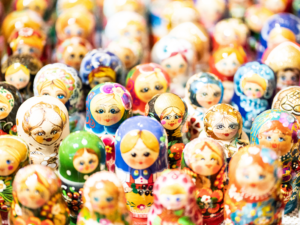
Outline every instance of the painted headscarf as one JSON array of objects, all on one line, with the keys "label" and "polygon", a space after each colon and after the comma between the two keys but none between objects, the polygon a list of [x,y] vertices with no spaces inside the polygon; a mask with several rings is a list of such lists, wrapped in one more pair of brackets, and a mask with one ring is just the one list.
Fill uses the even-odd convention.
[{"label": "painted headscarf", "polygon": [[[83,183],[94,173],[105,169],[105,158],[106,160],[104,146],[100,138],[94,134],[84,131],[77,131],[79,132],[72,133],[65,138],[61,143],[59,149],[59,167],[58,171],[60,178],[63,180],[61,181],[68,180],[64,183],[68,183],[68,181]],[[89,149],[94,151],[97,156],[99,161],[97,166],[94,171],[88,174],[81,173],[75,169],[73,164],[75,153],[81,149]]]},{"label": "painted headscarf", "polygon": [[36,96],[40,95],[42,91],[41,87],[43,86],[44,82],[50,82],[55,80],[59,80],[62,81],[65,87],[67,94],[69,98],[65,105],[66,106],[68,110],[70,115],[76,111],[77,111],[76,106],[79,100],[80,94],[81,81],[77,74],[76,70],[61,63],[55,63],[53,64],[49,64],[45,66],[39,71],[35,77],[34,82],[34,95]]},{"label": "painted headscarf", "polygon": [[142,116],[137,116],[130,118],[123,122],[117,131],[116,136],[116,144],[115,142],[116,150],[116,167],[128,173],[132,170],[126,163],[123,159],[121,152],[121,144],[125,135],[131,132],[135,132],[137,136],[138,132],[136,131],[148,131],[152,133],[156,138],[160,146],[158,158],[150,168],[147,169],[153,173],[160,172],[168,167],[167,158],[167,137],[164,129],[162,125],[157,121],[151,118]]},{"label": "painted headscarf", "polygon": [[80,76],[84,84],[89,85],[89,79],[92,74],[97,72],[101,67],[108,67],[112,69],[115,73],[115,76],[111,76],[110,78],[111,78],[113,82],[120,81],[122,78],[124,72],[123,71],[123,66],[121,62],[118,57],[114,54],[106,50],[100,49],[94,49],[85,55],[85,56],[81,63],[80,72]]},{"label": "painted headscarf", "polygon": [[220,81],[218,77],[211,73],[202,72],[192,76],[188,81],[186,87],[186,100],[187,104],[191,106],[195,109],[203,108],[198,102],[196,98],[197,93],[204,85],[213,84],[217,85],[220,88],[221,92],[221,97],[219,103],[221,103],[223,98],[224,90],[224,88],[222,82]]},{"label": "painted headscarf", "polygon": [[[115,135],[115,133],[121,124],[123,122],[130,117],[132,113],[131,108],[132,110],[132,99],[129,92],[121,85],[116,83],[108,82],[106,83],[100,84],[92,89],[87,97],[86,102],[86,109],[87,107],[86,115],[86,119],[85,130],[93,133],[97,135],[97,136],[101,136],[106,134]],[[93,98],[100,94],[108,97],[114,95],[114,99],[118,101],[120,107],[124,107],[124,112],[123,116],[119,122],[110,126],[104,126],[98,123],[94,118],[91,112],[91,105]]]},{"label": "painted headscarf", "polygon": [[187,201],[188,203],[185,208],[183,216],[187,217],[194,223],[192,224],[198,225],[202,224],[203,219],[195,198],[196,193],[196,188],[194,183],[190,176],[183,172],[178,170],[166,170],[156,181],[154,185],[154,189],[153,193],[154,197],[154,203],[152,206],[148,215],[148,220],[147,225],[154,225],[154,219],[163,212],[164,206],[160,203],[158,198],[160,194],[161,188],[166,186],[166,185],[170,186],[174,186],[178,185],[182,186],[187,194],[188,199]]},{"label": "painted headscarf", "polygon": [[147,102],[143,102],[143,101],[139,99],[135,91],[135,83],[137,79],[141,74],[148,75],[156,74],[158,76],[166,83],[167,87],[167,92],[169,87],[170,81],[170,79],[168,75],[161,66],[158,65],[153,63],[147,63],[149,64],[145,64],[139,65],[133,68],[128,74],[126,80],[126,88],[130,93],[133,99],[133,105],[132,110],[133,108],[133,113],[140,114],[144,115],[145,109]]}]

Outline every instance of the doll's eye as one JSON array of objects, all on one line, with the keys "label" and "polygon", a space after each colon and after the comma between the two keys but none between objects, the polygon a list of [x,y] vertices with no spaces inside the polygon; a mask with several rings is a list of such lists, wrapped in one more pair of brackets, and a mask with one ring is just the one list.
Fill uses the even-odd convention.
[{"label": "doll's eye", "polygon": [[231,129],[234,129],[238,126],[234,124],[230,124],[232,125],[229,125],[230,130]]},{"label": "doll's eye", "polygon": [[137,155],[136,153],[131,153],[131,156],[135,158]]},{"label": "doll's eye", "polygon": [[220,96],[220,92],[215,92],[214,95],[215,97],[219,97]]},{"label": "doll's eye", "polygon": [[261,180],[265,179],[265,175],[259,175],[259,180]]},{"label": "doll's eye", "polygon": [[247,179],[249,179],[249,175],[245,175],[243,176]]},{"label": "doll's eye", "polygon": [[100,109],[96,110],[96,113],[103,114],[105,111],[103,109]]},{"label": "doll's eye", "polygon": [[176,201],[179,202],[182,200],[180,198],[176,198]]},{"label": "doll's eye", "polygon": [[231,64],[234,66],[236,66],[236,63],[234,62]]},{"label": "doll's eye", "polygon": [[179,68],[183,68],[184,66],[184,64],[180,64]]},{"label": "doll's eye", "polygon": [[5,110],[5,108],[4,107],[0,107],[0,112],[4,112]]},{"label": "doll's eye", "polygon": [[70,55],[71,58],[75,58],[75,55],[73,54]]},{"label": "doll's eye", "polygon": [[156,85],[155,88],[157,90],[162,90],[163,88],[163,86],[161,85]]},{"label": "doll's eye", "polygon": [[267,136],[267,138],[265,138],[269,141],[270,141],[272,140],[271,136]]},{"label": "doll's eye", "polygon": [[66,97],[65,96],[61,94],[57,96],[58,99],[62,99]]},{"label": "doll's eye", "polygon": [[202,95],[204,97],[208,95],[206,92],[203,92]]},{"label": "doll's eye", "polygon": [[52,134],[57,134],[57,132],[59,131],[55,130],[50,133]]},{"label": "doll's eye", "polygon": [[80,59],[83,59],[84,57],[83,53],[82,55],[81,53],[79,56]]},{"label": "doll's eye", "polygon": [[37,136],[38,135],[39,136],[43,136],[43,133],[42,132],[38,132]]},{"label": "doll's eye", "polygon": [[171,68],[171,65],[169,64],[166,65],[167,68]]},{"label": "doll's eye", "polygon": [[227,66],[227,63],[225,62],[223,62],[223,66]]},{"label": "doll's eye", "polygon": [[29,51],[30,53],[34,53],[34,49],[32,48],[30,48]]},{"label": "doll's eye", "polygon": [[98,197],[94,197],[94,201],[97,202],[101,201],[100,200]]},{"label": "doll's eye", "polygon": [[6,160],[6,162],[8,165],[11,164],[11,160]]},{"label": "doll's eye", "polygon": [[149,152],[145,152],[143,155],[146,157],[147,157],[151,154]]},{"label": "doll's eye", "polygon": [[205,158],[201,158],[201,161],[205,161]]},{"label": "doll's eye", "polygon": [[256,93],[257,92],[261,91],[259,89],[255,89]]},{"label": "doll's eye", "polygon": [[215,161],[215,159],[213,158],[209,159],[212,161]]},{"label": "doll's eye", "polygon": [[222,124],[220,124],[215,127],[218,129],[222,129],[226,127]]},{"label": "doll's eye", "polygon": [[22,49],[20,48],[16,51],[18,51],[18,54],[22,54]]},{"label": "doll's eye", "polygon": [[175,119],[178,119],[182,117],[178,115],[175,115]]},{"label": "doll's eye", "polygon": [[253,88],[248,88],[247,90],[251,91],[252,89]]},{"label": "doll's eye", "polygon": [[114,198],[112,197],[107,197],[106,200],[108,202],[112,202]]},{"label": "doll's eye", "polygon": [[40,191],[36,190],[35,189],[35,194],[40,194]]},{"label": "doll's eye", "polygon": [[281,142],[285,141],[285,139],[281,137],[280,136],[278,140],[280,141],[278,142]]},{"label": "doll's eye", "polygon": [[172,116],[168,115],[164,117],[164,119],[169,120],[172,118],[170,117]]},{"label": "doll's eye", "polygon": [[294,76],[292,76],[291,79],[292,81],[296,81],[296,77]]},{"label": "doll's eye", "polygon": [[79,163],[81,166],[84,165],[84,161],[80,161]]},{"label": "doll's eye", "polygon": [[98,85],[100,83],[97,81],[92,82],[96,85]]},{"label": "doll's eye", "polygon": [[120,112],[121,111],[117,108],[114,108],[110,109],[110,111],[111,114],[116,114]]},{"label": "doll's eye", "polygon": [[141,91],[139,92],[145,93],[149,91],[149,88],[148,87],[141,89]]},{"label": "doll's eye", "polygon": [[286,80],[286,78],[287,77],[283,76],[282,75],[281,80],[285,81],[283,80]]},{"label": "doll's eye", "polygon": [[89,160],[89,164],[93,164],[94,162],[94,160]]},{"label": "doll's eye", "polygon": [[71,35],[71,30],[70,29],[66,29],[65,32],[67,35]]},{"label": "doll's eye", "polygon": [[129,57],[131,56],[127,55],[126,54],[125,59],[129,60],[131,58]]}]

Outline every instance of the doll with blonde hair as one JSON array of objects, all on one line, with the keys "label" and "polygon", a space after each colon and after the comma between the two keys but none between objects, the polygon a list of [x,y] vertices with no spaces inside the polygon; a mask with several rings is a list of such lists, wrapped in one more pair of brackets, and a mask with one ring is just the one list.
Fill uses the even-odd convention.
[{"label": "doll with blonde hair", "polygon": [[39,15],[43,17],[45,13],[51,6],[52,0],[28,0],[30,1],[22,0],[15,0],[14,2],[14,6],[16,11],[20,11],[25,9],[29,9],[34,11],[38,13]]},{"label": "doll with blonde hair", "polygon": [[267,84],[266,80],[257,74],[256,73],[252,73],[252,74],[245,75],[244,79],[242,79],[241,83],[241,87],[245,94],[247,96],[251,98],[259,98],[263,96],[267,88]]}]

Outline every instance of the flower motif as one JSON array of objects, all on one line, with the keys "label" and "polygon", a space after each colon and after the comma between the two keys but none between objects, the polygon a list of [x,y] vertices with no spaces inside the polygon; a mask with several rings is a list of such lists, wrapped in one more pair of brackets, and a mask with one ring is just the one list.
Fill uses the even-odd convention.
[{"label": "flower motif", "polygon": [[112,225],[111,221],[107,219],[100,219],[99,224],[102,225]]},{"label": "flower motif", "polygon": [[275,112],[271,112],[270,115],[271,118],[278,118],[280,115],[280,113]]},{"label": "flower motif", "polygon": [[229,190],[229,194],[230,198],[232,198],[236,200],[237,201],[241,201],[243,198],[241,194],[237,192],[237,189],[234,184],[232,185],[231,186]]},{"label": "flower motif", "polygon": [[7,94],[6,97],[8,100],[12,98],[12,95],[11,94]]},{"label": "flower motif", "polygon": [[225,205],[225,208],[224,206],[226,214],[229,215],[230,215],[231,211],[229,207],[229,205]]},{"label": "flower motif", "polygon": [[201,201],[205,203],[210,203],[211,201],[211,197],[210,196],[204,195],[203,197],[202,195]]},{"label": "flower motif", "polygon": [[34,29],[26,27],[21,29],[20,29],[18,33],[19,35],[24,37],[28,37],[32,36],[34,31],[32,30]]},{"label": "flower motif", "polygon": [[57,204],[53,206],[51,212],[53,215],[56,215],[60,213],[60,206],[61,205]]},{"label": "flower motif", "polygon": [[3,180],[0,180],[0,192],[3,192],[6,188],[6,186]]},{"label": "flower motif", "polygon": [[112,153],[112,147],[109,146],[105,146],[105,151],[108,153]]},{"label": "flower motif", "polygon": [[227,218],[227,219],[224,220],[225,225],[234,225],[233,221]]},{"label": "flower motif", "polygon": [[140,210],[143,210],[147,207],[143,204],[141,204],[136,207]]}]

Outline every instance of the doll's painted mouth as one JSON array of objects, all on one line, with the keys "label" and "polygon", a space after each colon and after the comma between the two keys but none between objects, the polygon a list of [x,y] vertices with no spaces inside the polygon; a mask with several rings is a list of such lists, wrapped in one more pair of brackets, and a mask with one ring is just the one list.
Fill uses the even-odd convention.
[{"label": "doll's painted mouth", "polygon": [[256,187],[256,184],[252,184],[249,186],[253,187]]},{"label": "doll's painted mouth", "polygon": [[175,123],[169,123],[169,124],[171,127],[175,125]]},{"label": "doll's painted mouth", "polygon": [[43,139],[46,140],[48,142],[52,141],[53,138],[46,138],[48,139]]},{"label": "doll's painted mouth", "polygon": [[109,119],[105,119],[106,122],[109,122],[111,120]]},{"label": "doll's painted mouth", "polygon": [[143,162],[139,162],[139,164],[143,164]]},{"label": "doll's painted mouth", "polygon": [[213,166],[209,164],[204,165],[209,168],[211,168]]},{"label": "doll's painted mouth", "polygon": [[210,101],[206,103],[210,104],[213,102]]},{"label": "doll's painted mouth", "polygon": [[229,133],[227,133],[223,135],[227,136],[225,137],[229,136]]}]

